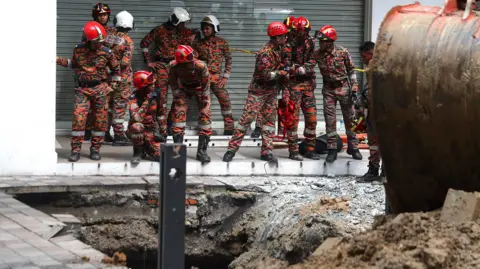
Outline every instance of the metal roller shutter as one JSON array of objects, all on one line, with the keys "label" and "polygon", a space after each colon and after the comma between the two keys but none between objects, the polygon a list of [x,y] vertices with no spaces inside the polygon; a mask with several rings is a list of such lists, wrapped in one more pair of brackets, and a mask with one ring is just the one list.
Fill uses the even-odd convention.
[{"label": "metal roller shutter", "polygon": [[[364,41],[363,35],[364,27],[364,0],[318,0],[314,1],[304,0],[293,1],[253,0],[240,1],[236,0],[222,0],[212,1],[202,0],[168,1],[158,0],[154,1],[114,0],[103,1],[111,6],[113,16],[124,9],[130,12],[135,18],[137,30],[130,32],[135,44],[133,70],[145,69],[139,43],[143,36],[156,26],[165,22],[172,7],[179,6],[185,7],[191,14],[192,19],[189,28],[199,28],[201,19],[208,14],[216,15],[221,24],[219,36],[226,38],[232,48],[244,50],[257,51],[269,40],[266,34],[266,27],[270,21],[282,21],[287,15],[304,16],[310,20],[313,28],[311,35],[321,26],[325,24],[331,24],[337,29],[339,36],[338,44],[347,47],[351,52],[357,67],[361,67],[360,58],[356,48]],[[91,20],[91,8],[98,1],[90,1],[58,0],[57,11],[57,55],[65,57],[71,57],[73,48],[80,40],[82,27],[86,21]],[[228,86],[231,98],[235,121],[240,117],[247,94],[247,89],[251,79],[254,63],[254,55],[246,53],[234,51],[232,73]],[[73,76],[71,71],[61,67],[57,67],[57,129],[69,129],[71,117],[73,100]],[[212,95],[212,120],[219,123],[215,127],[223,128],[222,118],[219,105],[216,97]],[[318,80],[317,95],[318,119],[323,120],[321,88],[321,76],[317,74]],[[191,105],[189,121],[195,125],[195,108]],[[341,115],[339,108],[337,114]],[[169,93],[169,105],[171,97]]]}]

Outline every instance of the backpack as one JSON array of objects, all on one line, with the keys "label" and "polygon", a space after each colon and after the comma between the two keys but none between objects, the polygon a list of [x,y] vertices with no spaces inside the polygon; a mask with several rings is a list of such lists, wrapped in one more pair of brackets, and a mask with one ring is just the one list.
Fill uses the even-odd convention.
[{"label": "backpack", "polygon": [[[328,150],[327,148],[327,144],[328,138],[326,134],[319,136],[316,139],[315,149],[317,154],[327,154]],[[306,147],[304,139],[303,141],[299,143],[299,153],[302,155],[306,153]],[[337,135],[337,152],[341,151],[343,147],[343,142],[339,135]]]}]

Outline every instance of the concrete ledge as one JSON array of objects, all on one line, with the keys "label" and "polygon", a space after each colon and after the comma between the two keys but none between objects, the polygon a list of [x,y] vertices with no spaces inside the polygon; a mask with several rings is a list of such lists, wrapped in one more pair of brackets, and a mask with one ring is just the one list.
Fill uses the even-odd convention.
[{"label": "concrete ledge", "polygon": [[[245,160],[235,160],[229,163],[226,163],[220,160],[214,160],[207,164],[203,164],[195,160],[189,160],[187,166],[187,174],[191,176],[272,176],[276,175],[289,176],[359,176],[364,174],[368,169],[368,160],[357,161],[349,158],[340,158],[332,164],[326,163],[324,159],[317,161],[308,160],[301,162],[285,159],[280,159],[277,165],[271,166],[267,162],[255,159]],[[158,175],[160,171],[159,163],[144,161],[134,167],[128,162],[88,163],[57,163],[56,176],[93,176],[97,175],[108,176],[131,176]]]}]

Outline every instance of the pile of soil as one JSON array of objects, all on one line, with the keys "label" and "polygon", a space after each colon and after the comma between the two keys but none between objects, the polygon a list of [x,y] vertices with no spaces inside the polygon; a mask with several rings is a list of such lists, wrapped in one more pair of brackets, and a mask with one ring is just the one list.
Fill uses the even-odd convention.
[{"label": "pile of soil", "polygon": [[[429,213],[409,213],[401,214],[393,218],[383,218],[373,225],[372,230],[359,234],[352,238],[346,239],[336,247],[317,256],[311,256],[302,263],[290,266],[278,266],[278,260],[274,268],[303,269],[350,268],[409,269],[454,269],[480,268],[480,221],[462,223],[458,224],[445,222],[440,220],[440,212],[431,212]],[[263,268],[273,268],[267,266]]]}]

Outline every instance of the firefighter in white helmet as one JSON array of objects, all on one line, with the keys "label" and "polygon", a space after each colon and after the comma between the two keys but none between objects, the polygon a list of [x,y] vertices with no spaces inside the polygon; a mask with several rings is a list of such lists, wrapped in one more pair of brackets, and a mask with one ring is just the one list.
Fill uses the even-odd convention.
[{"label": "firefighter in white helmet", "polygon": [[[220,30],[219,20],[214,15],[207,15],[201,22],[201,28],[204,38],[194,41],[192,47],[198,54],[198,58],[206,63],[207,63],[210,75],[211,89],[219,101],[224,122],[224,135],[233,135],[234,126],[234,122],[229,94],[226,88],[226,84],[230,76],[232,64],[232,56],[228,42],[224,39],[216,35]],[[224,68],[222,71],[222,64],[224,64]]]},{"label": "firefighter in white helmet", "polygon": [[115,31],[110,31],[106,39],[106,46],[110,48],[119,63],[121,68],[121,81],[111,94],[109,106],[108,123],[107,132],[109,132],[111,127],[113,127],[114,135],[113,146],[127,146],[131,144],[125,133],[124,127],[123,123],[124,123],[129,96],[131,95],[132,73],[131,59],[134,48],[134,44],[128,33],[130,30],[134,29],[134,18],[130,13],[124,10],[118,13],[114,18],[113,22],[115,27]]},{"label": "firefighter in white helmet", "polygon": [[[190,46],[193,40],[197,34],[195,30],[189,29],[184,24],[190,20],[190,14],[184,8],[176,7],[170,12],[169,20],[161,25],[154,28],[141,40],[140,46],[143,50],[144,59],[152,70],[156,77],[155,87],[158,93],[157,106],[157,120],[159,127],[159,134],[154,135],[158,142],[165,142],[167,135],[167,106],[166,108],[168,85],[168,64],[175,59],[175,54],[176,48],[180,45],[186,45]],[[148,49],[153,45],[152,52]]]}]

